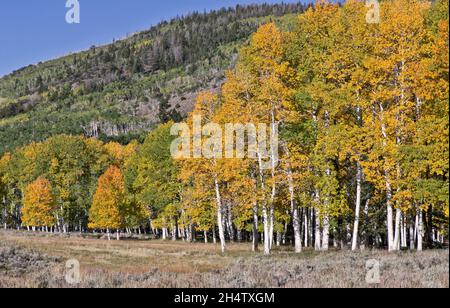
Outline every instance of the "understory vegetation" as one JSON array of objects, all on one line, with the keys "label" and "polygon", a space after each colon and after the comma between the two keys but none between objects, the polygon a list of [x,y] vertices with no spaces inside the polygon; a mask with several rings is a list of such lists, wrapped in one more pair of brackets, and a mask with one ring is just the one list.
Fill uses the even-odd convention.
[{"label": "understory vegetation", "polygon": [[[406,252],[391,254],[379,251],[367,251],[359,253],[333,251],[322,255],[311,250],[300,256],[284,250],[278,250],[270,257],[252,255],[246,245],[238,244],[232,245],[228,253],[222,256],[217,256],[218,245],[199,243],[195,244],[154,241],[150,242],[132,241],[112,242],[84,239],[78,235],[68,237],[50,236],[46,234],[23,234],[0,231],[0,287],[55,288],[59,287],[104,288],[132,288],[136,287],[163,288],[258,288],[279,287],[283,288],[306,287],[340,288],[347,287],[376,288],[449,288],[449,257],[448,250],[438,250],[423,252],[419,254]],[[65,261],[74,258],[80,260],[81,283],[77,285],[68,285],[65,279]],[[378,260],[380,264],[380,284],[367,284],[366,279],[366,262],[370,259]]]}]

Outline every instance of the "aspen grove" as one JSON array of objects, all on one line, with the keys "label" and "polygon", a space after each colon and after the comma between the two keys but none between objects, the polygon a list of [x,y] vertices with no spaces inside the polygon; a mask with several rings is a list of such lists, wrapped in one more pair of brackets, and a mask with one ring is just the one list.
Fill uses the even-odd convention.
[{"label": "aspen grove", "polygon": [[3,227],[51,232],[92,232],[109,234],[151,234],[154,239],[215,242],[226,252],[228,242],[248,242],[252,249],[268,254],[279,246],[290,246],[298,254],[306,247],[317,250],[378,248],[396,252],[401,249],[421,250],[443,246],[448,242],[449,208],[449,36],[448,1],[394,0],[380,1],[380,23],[367,23],[367,10],[364,1],[349,0],[342,4],[320,1],[297,17],[294,27],[282,30],[276,23],[268,23],[260,27],[241,50],[235,67],[229,73],[219,93],[202,92],[198,95],[194,109],[185,122],[191,127],[195,116],[201,116],[203,124],[214,122],[224,127],[228,123],[265,123],[272,134],[278,126],[279,140],[277,147],[279,163],[263,169],[264,158],[258,153],[257,158],[172,158],[170,148],[175,137],[171,133],[172,122],[163,124],[152,130],[142,144],[136,141],[125,145],[78,136],[60,135],[41,142],[31,144],[4,155],[0,160],[0,216]]}]

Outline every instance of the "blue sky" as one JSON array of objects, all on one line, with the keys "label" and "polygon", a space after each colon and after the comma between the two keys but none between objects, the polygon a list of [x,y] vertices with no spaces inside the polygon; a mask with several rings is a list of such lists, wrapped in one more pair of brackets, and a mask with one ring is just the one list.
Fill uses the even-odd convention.
[{"label": "blue sky", "polygon": [[[86,49],[93,45],[99,45],[111,42],[114,38],[118,39],[124,37],[128,34],[147,29],[162,20],[166,20],[179,15],[183,15],[193,11],[201,11],[233,6],[237,4],[265,3],[278,3],[283,1],[271,0],[131,0],[79,0],[81,8],[81,24],[66,24],[65,17],[67,10],[65,6],[67,0],[0,0],[0,77],[18,68],[64,55],[69,53]],[[284,2],[299,2],[294,0],[284,0]]]}]

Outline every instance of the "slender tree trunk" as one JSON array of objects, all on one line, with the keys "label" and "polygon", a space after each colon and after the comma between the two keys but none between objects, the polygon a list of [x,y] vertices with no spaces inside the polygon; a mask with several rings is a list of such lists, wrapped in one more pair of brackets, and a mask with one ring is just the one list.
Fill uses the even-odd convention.
[{"label": "slender tree trunk", "polygon": [[275,143],[275,139],[277,138],[277,131],[275,109],[272,105],[271,116],[271,127],[270,150],[271,173],[272,181],[272,185],[269,210],[269,246],[271,250],[274,240],[274,205],[276,194],[276,186],[275,175],[277,160],[275,152],[275,148],[278,147],[278,142]]},{"label": "slender tree trunk", "polygon": [[357,181],[356,197],[355,216],[353,232],[352,243],[352,251],[356,251],[358,244],[359,222],[360,218],[361,198],[362,173],[362,168],[359,162],[357,164],[357,168],[356,183]]},{"label": "slender tree trunk", "polygon": [[[262,216],[264,228],[263,236],[264,250],[264,254],[266,255],[270,255],[271,247],[270,239],[271,241],[271,239],[269,235],[270,231],[270,223],[268,210],[265,199],[264,201],[263,199],[261,209],[262,207]],[[258,150],[258,155],[259,173],[261,184],[260,182],[261,187],[260,188],[262,193],[265,193],[265,182],[262,165],[262,159],[261,155]]]},{"label": "slender tree trunk", "polygon": [[403,248],[404,246],[405,241],[404,238],[405,232],[404,234],[405,229],[404,231],[404,227],[403,214],[401,220],[400,224],[401,228],[400,226],[400,239],[401,237],[400,243],[400,247]]},{"label": "slender tree trunk", "polygon": [[289,166],[288,172],[289,192],[290,196],[291,210],[293,224],[294,234],[295,252],[298,253],[302,252],[302,248],[301,227],[301,221],[299,215],[299,210],[295,200],[294,184],[292,172],[291,168]]},{"label": "slender tree trunk", "polygon": [[189,241],[191,242],[195,242],[196,239],[195,232],[193,224],[192,218],[190,218],[189,229]]},{"label": "slender tree trunk", "polygon": [[427,243],[427,248],[429,249],[433,249],[434,244],[433,233],[434,226],[433,223],[433,207],[430,205],[424,217],[426,217],[426,231],[427,239],[426,237]]},{"label": "slender tree trunk", "polygon": [[308,229],[309,231],[308,218],[309,213],[307,208],[305,208],[304,211],[304,243],[305,247],[308,247],[309,243],[308,240],[309,234]]},{"label": "slender tree trunk", "polygon": [[111,230],[107,229],[107,237],[109,242],[111,239],[110,235],[110,231]]},{"label": "slender tree trunk", "polygon": [[423,251],[423,216],[422,211],[423,210],[419,209],[417,215],[417,225],[418,223],[417,232],[417,251]]},{"label": "slender tree trunk", "polygon": [[120,231],[118,228],[116,232],[116,237],[117,241],[120,241]]},{"label": "slender tree trunk", "polygon": [[266,255],[270,255],[271,250],[270,237],[269,232],[270,234],[270,227],[269,216],[267,208],[264,204],[262,208],[262,212],[264,227],[264,254]]},{"label": "slender tree trunk", "polygon": [[258,205],[256,201],[253,206],[253,227],[252,246],[252,250],[253,252],[257,252],[258,250],[259,239],[258,226],[258,219],[259,221],[258,214]]},{"label": "slender tree trunk", "polygon": [[274,243],[274,204],[272,201],[269,208],[269,244],[270,250],[272,250]]},{"label": "slender tree trunk", "polygon": [[[368,245],[370,240],[368,235],[364,228],[361,237],[361,247],[364,248]],[[370,197],[365,203],[363,212],[364,216],[364,221],[368,222],[369,207],[370,201]]]},{"label": "slender tree trunk", "polygon": [[281,246],[281,241],[282,233],[279,231],[277,231],[276,234],[276,246],[279,247]]},{"label": "slender tree trunk", "polygon": [[[387,223],[388,245],[388,250],[393,252],[394,248],[394,235],[393,214],[393,210],[391,201],[393,196],[391,184],[388,171],[385,166],[384,174],[385,178],[386,191],[387,197],[386,203],[387,211]],[[381,123],[382,121],[381,127],[383,139],[383,147],[387,146],[386,142],[387,138],[386,125],[384,122],[384,109],[382,103],[380,103]]]},{"label": "slender tree trunk", "polygon": [[322,242],[322,246],[321,250],[324,251],[328,251],[329,249],[329,229],[330,225],[329,222],[329,218],[328,214],[324,216],[323,222],[323,226],[322,237],[323,235]]},{"label": "slender tree trunk", "polygon": [[[324,251],[328,251],[329,247],[329,212],[328,214],[329,206],[329,200],[330,196],[328,194],[326,197],[326,202],[325,200],[326,207],[324,211],[323,219],[322,232],[322,241],[321,245],[322,245],[320,250]],[[329,125],[329,112],[325,110],[325,127],[328,131]],[[329,167],[327,167],[326,172],[327,177],[331,177],[331,171]]]},{"label": "slender tree trunk", "polygon": [[227,206],[227,228],[229,236],[231,242],[234,242],[235,238],[235,234],[233,226],[233,219],[231,203],[228,203]]},{"label": "slender tree trunk", "polygon": [[219,233],[219,236],[221,244],[221,249],[222,253],[224,253],[226,248],[225,237],[223,222],[223,212],[221,196],[217,177],[215,174],[214,179],[216,196],[217,208],[217,217]]},{"label": "slender tree trunk", "polygon": [[395,234],[394,239],[393,250],[397,250],[396,251],[400,250],[400,246],[401,228],[401,216],[402,214],[400,209],[396,209],[395,224]]},{"label": "slender tree trunk", "polygon": [[321,241],[320,221],[320,215],[318,215],[318,211],[316,209],[315,212],[315,249],[316,251],[320,251],[322,246]]},{"label": "slender tree trunk", "polygon": [[403,213],[402,218],[402,242],[401,246],[402,248],[406,248],[407,246],[407,230],[406,221],[406,217]]},{"label": "slender tree trunk", "polygon": [[177,225],[175,226],[178,226],[174,229],[178,231],[175,233],[179,236],[177,237],[180,238],[184,241],[186,240],[186,235],[185,228],[180,227]]},{"label": "slender tree trunk", "polygon": [[176,241],[177,239],[177,227],[175,223],[173,226],[172,224],[172,241]]},{"label": "slender tree trunk", "polygon": [[394,235],[393,214],[393,210],[391,202],[392,196],[391,184],[390,183],[388,179],[386,180],[387,196],[387,219],[388,239],[388,250],[393,252],[394,248]]},{"label": "slender tree trunk", "polygon": [[208,242],[208,235],[206,230],[204,230],[204,241],[206,245]]},{"label": "slender tree trunk", "polygon": [[410,246],[410,250],[414,250],[415,248],[415,231],[414,224],[412,218],[413,217],[410,217],[409,226],[409,234]]}]

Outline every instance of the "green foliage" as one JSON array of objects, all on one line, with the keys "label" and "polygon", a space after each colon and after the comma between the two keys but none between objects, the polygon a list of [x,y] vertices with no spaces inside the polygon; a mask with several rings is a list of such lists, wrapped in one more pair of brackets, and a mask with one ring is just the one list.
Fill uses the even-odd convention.
[{"label": "green foliage", "polygon": [[195,13],[158,24],[150,29],[101,47],[93,47],[85,51],[47,62],[28,66],[0,79],[0,154],[35,141],[41,141],[58,134],[83,134],[90,137],[98,137],[105,141],[112,139],[129,141],[128,135],[142,139],[154,125],[172,120],[179,121],[189,110],[190,102],[184,98],[194,96],[199,90],[219,86],[224,77],[224,72],[234,64],[238,46],[245,42],[260,24],[272,18],[280,22],[290,24],[292,16],[288,19],[286,15],[301,12],[304,6],[300,4],[238,6],[234,9],[224,9],[208,13]]},{"label": "green foliage", "polygon": [[136,196],[138,202],[146,205],[154,213],[158,213],[164,209],[167,205],[178,202],[181,188],[178,178],[179,168],[171,156],[170,147],[174,137],[170,135],[170,128],[173,123],[170,122],[158,127],[148,135],[144,142],[140,147],[138,152],[132,158],[126,174],[127,185]]}]

